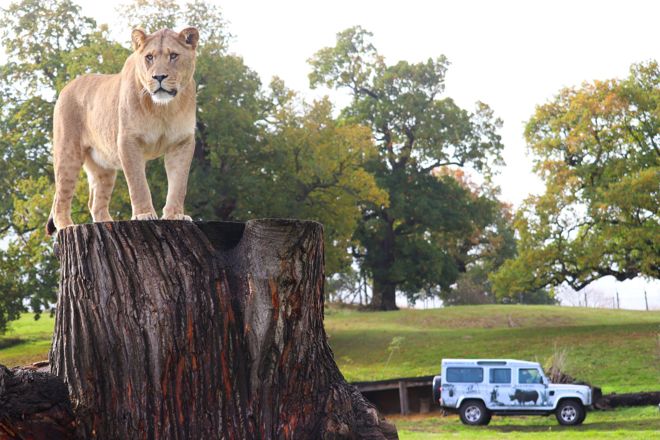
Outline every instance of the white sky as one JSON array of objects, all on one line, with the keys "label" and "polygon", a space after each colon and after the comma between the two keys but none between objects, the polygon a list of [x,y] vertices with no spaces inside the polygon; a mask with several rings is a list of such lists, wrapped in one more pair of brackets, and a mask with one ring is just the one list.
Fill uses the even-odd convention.
[{"label": "white sky", "polygon": [[[266,85],[274,74],[283,78],[289,87],[311,98],[327,91],[313,92],[309,90],[307,76],[310,70],[306,60],[322,47],[334,45],[336,33],[357,24],[374,33],[374,44],[390,64],[403,59],[414,62],[444,54],[451,63],[447,76],[446,94],[470,110],[478,100],[488,103],[505,123],[502,132],[506,165],[495,181],[501,186],[503,198],[517,206],[529,193],[542,191],[542,183],[533,175],[523,136],[524,123],[531,117],[536,105],[546,102],[563,87],[578,85],[585,81],[626,76],[631,64],[652,59],[660,60],[660,2],[651,0],[557,0],[551,1],[423,0],[330,0],[320,1],[306,0],[228,0],[214,2],[222,7],[230,31],[235,37],[230,47],[231,51],[244,57],[246,64],[259,73]],[[116,12],[117,1],[79,0],[84,12],[117,31]],[[660,282],[645,285],[653,302],[660,307]],[[604,289],[613,294],[614,284]],[[0,6],[6,6],[10,1],[0,0]],[[334,102],[341,102],[341,98],[333,94]]]}]

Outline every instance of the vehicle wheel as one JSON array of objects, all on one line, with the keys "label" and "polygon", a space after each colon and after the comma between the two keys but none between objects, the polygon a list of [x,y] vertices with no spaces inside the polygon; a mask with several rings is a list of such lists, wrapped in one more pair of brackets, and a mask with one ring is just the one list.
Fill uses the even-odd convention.
[{"label": "vehicle wheel", "polygon": [[574,400],[565,400],[560,402],[556,410],[556,417],[560,425],[579,425],[584,421],[586,414],[582,404]]},{"label": "vehicle wheel", "polygon": [[460,408],[459,411],[460,418],[463,424],[476,426],[477,425],[485,425],[489,423],[491,416],[483,403],[475,400],[471,400],[463,403]]},{"label": "vehicle wheel", "polygon": [[441,378],[436,376],[433,380],[432,391],[433,389],[433,400],[436,405],[438,405],[441,397],[440,389],[441,385]]}]

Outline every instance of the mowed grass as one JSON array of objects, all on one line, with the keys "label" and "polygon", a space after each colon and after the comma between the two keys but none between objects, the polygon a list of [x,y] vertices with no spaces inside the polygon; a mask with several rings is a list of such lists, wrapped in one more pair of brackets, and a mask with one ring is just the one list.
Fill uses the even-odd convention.
[{"label": "mowed grass", "polygon": [[569,439],[606,439],[647,440],[660,438],[660,414],[655,407],[648,406],[636,408],[624,408],[613,411],[597,411],[589,412],[583,425],[576,427],[559,426],[554,416],[499,417],[495,415],[490,424],[484,427],[471,427],[463,425],[457,416],[426,416],[418,415],[403,417],[389,417],[390,421],[395,423],[401,440],[431,440],[448,438],[457,439],[492,439],[496,440],[523,439],[554,439],[558,440]]},{"label": "mowed grass", "polygon": [[[464,306],[426,310],[403,310],[391,312],[360,312],[349,309],[327,307],[325,325],[337,363],[348,381],[361,381],[438,374],[442,358],[510,358],[546,362],[557,348],[566,350],[568,355],[564,371],[578,379],[587,381],[602,388],[604,393],[619,392],[660,391],[660,312],[633,311],[549,306],[488,305],[484,306]],[[388,347],[396,337],[403,338],[387,364],[389,354]]]},{"label": "mowed grass", "polygon": [[41,314],[40,319],[34,320],[34,314],[27,313],[22,315],[20,319],[10,323],[9,327],[9,331],[0,337],[0,364],[10,367],[25,365],[40,361],[47,359],[51,344],[51,340],[54,327],[54,318],[47,313]]}]

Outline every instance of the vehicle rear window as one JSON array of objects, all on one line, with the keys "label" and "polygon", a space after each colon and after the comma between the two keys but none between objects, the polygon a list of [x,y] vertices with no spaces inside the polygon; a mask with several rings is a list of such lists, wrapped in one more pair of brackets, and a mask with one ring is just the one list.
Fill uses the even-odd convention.
[{"label": "vehicle rear window", "polygon": [[479,383],[483,381],[483,368],[473,367],[451,367],[446,369],[447,382],[461,383],[466,382],[474,382]]},{"label": "vehicle rear window", "polygon": [[507,384],[511,383],[511,368],[490,368],[490,383]]}]

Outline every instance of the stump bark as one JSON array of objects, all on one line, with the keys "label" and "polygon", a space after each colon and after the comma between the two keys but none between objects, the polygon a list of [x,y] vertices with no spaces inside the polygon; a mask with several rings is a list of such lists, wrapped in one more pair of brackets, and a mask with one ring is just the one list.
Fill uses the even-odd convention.
[{"label": "stump bark", "polygon": [[76,430],[75,418],[71,406],[66,386],[60,379],[36,367],[21,367],[10,369],[0,365],[0,440],[22,440],[33,439],[66,440],[74,438]]},{"label": "stump bark", "polygon": [[354,387],[346,383],[334,361],[323,326],[323,286],[324,282],[322,226],[318,223],[287,220],[256,220],[245,223],[154,221],[101,223],[75,226],[58,232],[58,252],[61,262],[60,294],[51,357],[52,372],[66,381],[77,418],[81,438],[122,439],[272,439],[397,438],[396,431]]}]

